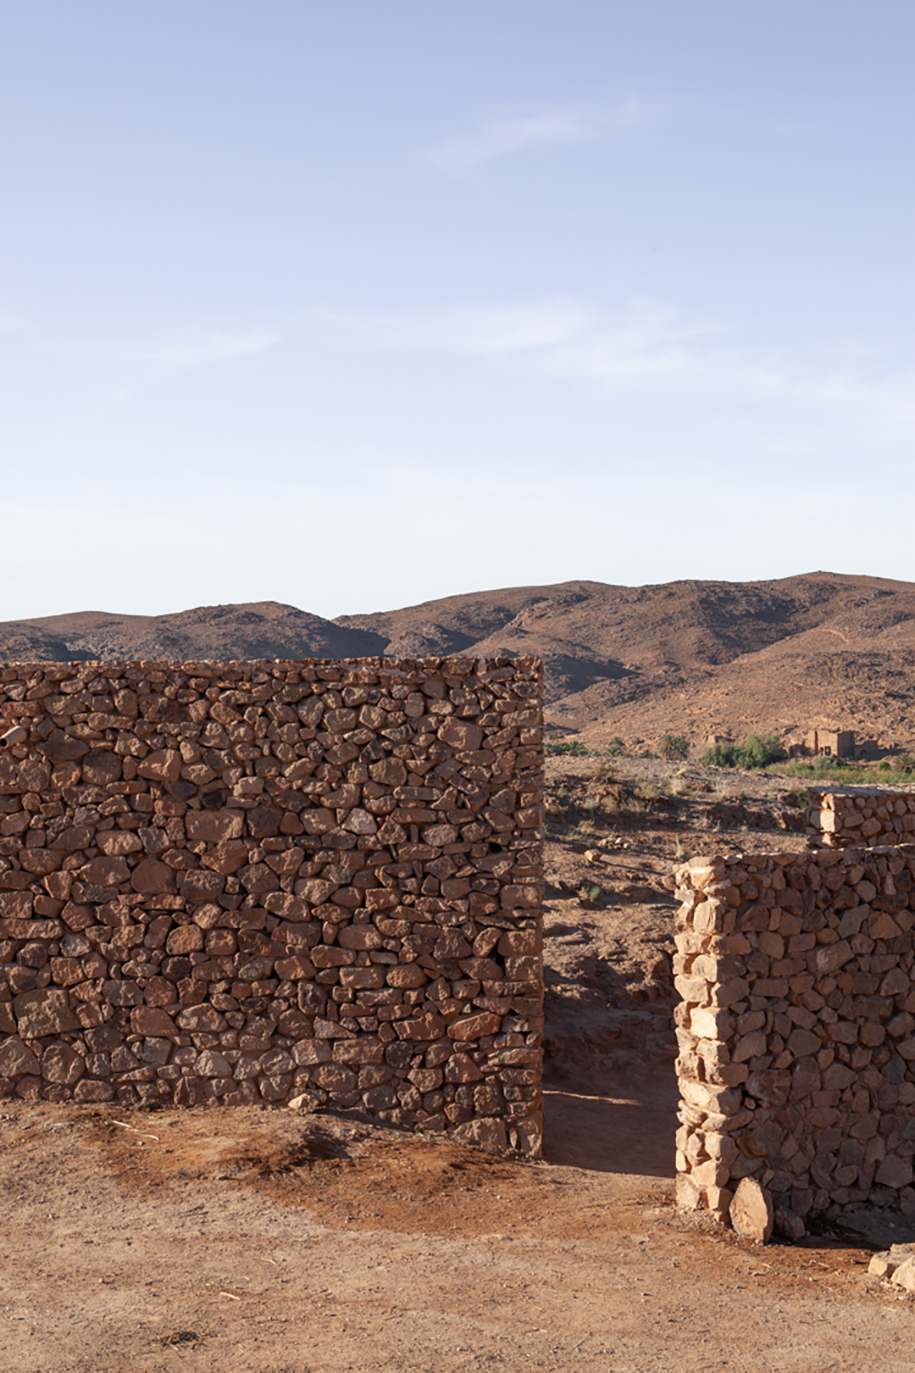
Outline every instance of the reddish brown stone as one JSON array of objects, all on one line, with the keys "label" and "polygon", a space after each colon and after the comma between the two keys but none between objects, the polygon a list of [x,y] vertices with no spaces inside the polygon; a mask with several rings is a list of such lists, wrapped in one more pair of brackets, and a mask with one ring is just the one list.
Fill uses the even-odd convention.
[{"label": "reddish brown stone", "polygon": [[411,963],[402,965],[395,965],[388,968],[386,978],[387,984],[392,987],[414,989],[422,986],[427,980],[427,975],[417,963]]},{"label": "reddish brown stone", "polygon": [[249,847],[243,840],[227,840],[203,855],[201,861],[203,866],[225,876],[235,874],[248,863]]},{"label": "reddish brown stone", "polygon": [[40,1070],[39,1060],[33,1051],[20,1040],[12,1038],[0,1044],[0,1078],[14,1079],[26,1075],[37,1075]]},{"label": "reddish brown stone", "polygon": [[445,1080],[454,1083],[467,1083],[480,1080],[483,1076],[481,1071],[471,1058],[467,1054],[455,1053],[445,1064],[444,1072]]},{"label": "reddish brown stone", "polygon": [[175,891],[175,875],[171,868],[157,859],[149,858],[138,864],[131,875],[131,885],[134,891],[144,894],[170,893]]},{"label": "reddish brown stone", "polygon": [[397,1035],[402,1039],[414,1041],[429,1041],[441,1038],[445,1032],[445,1022],[435,1011],[430,1011],[413,1019],[396,1021],[395,1027]]},{"label": "reddish brown stone", "polygon": [[134,1008],[131,1012],[130,1022],[133,1033],[153,1037],[174,1037],[178,1035],[178,1030],[171,1016],[162,1009],[147,1005]]},{"label": "reddish brown stone", "polygon": [[181,894],[186,900],[203,902],[215,900],[221,893],[225,886],[225,878],[220,874],[214,871],[199,869],[193,869],[182,873],[180,881],[180,888]]},{"label": "reddish brown stone", "polygon": [[479,1014],[462,1017],[448,1025],[448,1036],[454,1040],[461,1041],[468,1041],[477,1039],[482,1036],[496,1034],[501,1027],[501,1017],[491,1012],[484,1012]]},{"label": "reddish brown stone", "polygon": [[85,1073],[85,1059],[66,1044],[51,1044],[43,1051],[41,1063],[41,1077],[48,1082],[72,1087]]},{"label": "reddish brown stone", "polygon": [[81,767],[83,781],[96,786],[106,786],[120,779],[122,774],[122,766],[121,759],[112,750],[98,750],[92,749],[82,758]]},{"label": "reddish brown stone", "polygon": [[101,857],[92,860],[85,864],[79,871],[80,877],[86,882],[98,887],[115,887],[127,883],[131,877],[130,870],[124,858],[115,858]]},{"label": "reddish brown stone", "polygon": [[219,843],[240,838],[244,832],[244,812],[229,810],[212,811],[189,811],[185,817],[185,828],[189,842],[205,841],[211,843]]},{"label": "reddish brown stone", "polygon": [[74,1101],[82,1103],[92,1103],[108,1101],[113,1099],[115,1095],[115,1088],[108,1082],[84,1078],[75,1085],[73,1096]]},{"label": "reddish brown stone", "polygon": [[42,1037],[79,1029],[79,1023],[70,1007],[68,994],[64,989],[48,988],[24,992],[14,998],[13,1005],[20,1036],[25,1039]]},{"label": "reddish brown stone", "polygon": [[167,952],[172,955],[180,955],[203,950],[204,944],[204,932],[195,923],[182,926],[179,926],[171,931],[167,938],[166,947]]},{"label": "reddish brown stone", "polygon": [[143,847],[142,842],[135,833],[125,830],[115,830],[98,835],[98,845],[106,856],[113,857],[141,851]]},{"label": "reddish brown stone", "polygon": [[165,783],[176,782],[180,777],[182,765],[181,754],[176,750],[162,750],[150,754],[140,762],[137,768],[137,773],[141,777]]},{"label": "reddish brown stone", "polygon": [[483,737],[483,732],[481,728],[462,720],[450,716],[438,732],[438,738],[444,743],[460,751],[475,751],[480,749]]},{"label": "reddish brown stone", "polygon": [[525,955],[541,953],[542,945],[542,931],[538,928],[513,930],[504,932],[498,940],[498,952],[503,955]]},{"label": "reddish brown stone", "polygon": [[355,963],[355,953],[350,950],[334,947],[318,946],[311,951],[311,959],[317,968],[322,969],[341,966]]},{"label": "reddish brown stone", "polygon": [[211,1032],[219,1032],[226,1028],[226,1022],[224,1016],[213,1007],[206,1004],[197,1004],[186,1007],[179,1012],[177,1019],[177,1024],[181,1030]]}]

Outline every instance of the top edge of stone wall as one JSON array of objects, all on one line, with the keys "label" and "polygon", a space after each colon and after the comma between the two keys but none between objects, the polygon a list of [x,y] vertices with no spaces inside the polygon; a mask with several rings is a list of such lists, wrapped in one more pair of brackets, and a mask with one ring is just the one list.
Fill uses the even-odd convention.
[{"label": "top edge of stone wall", "polygon": [[915,790],[915,783],[911,784],[895,784],[891,787],[880,786],[879,784],[861,785],[851,784],[838,786],[834,785],[815,785],[804,788],[810,793],[815,793],[819,799],[825,796],[876,796],[888,798],[898,795],[911,795]]},{"label": "top edge of stone wall", "polygon": [[759,853],[735,852],[700,855],[694,856],[676,869],[676,875],[711,867],[732,867],[752,865],[777,866],[806,866],[811,863],[820,864],[853,863],[857,855],[908,854],[915,852],[915,843],[896,843],[898,844],[875,845],[857,844],[831,850],[809,850]]},{"label": "top edge of stone wall", "polygon": [[457,655],[416,659],[377,657],[349,658],[340,657],[237,659],[108,659],[52,660],[12,662],[0,661],[0,681],[27,673],[59,674],[64,670],[113,669],[147,669],[188,671],[197,668],[211,671],[225,669],[254,669],[268,672],[275,669],[341,669],[370,672],[467,675],[474,673],[510,670],[521,675],[537,674],[543,671],[542,659],[532,656],[506,657],[471,657]]}]

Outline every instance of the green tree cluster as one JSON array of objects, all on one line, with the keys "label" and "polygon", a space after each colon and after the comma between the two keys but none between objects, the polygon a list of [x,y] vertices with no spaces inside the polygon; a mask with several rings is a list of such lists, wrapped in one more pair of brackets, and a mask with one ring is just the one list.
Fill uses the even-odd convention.
[{"label": "green tree cluster", "polygon": [[758,769],[783,760],[787,757],[785,750],[776,736],[771,734],[759,735],[753,734],[741,745],[718,743],[708,750],[704,759],[705,765],[722,768]]}]

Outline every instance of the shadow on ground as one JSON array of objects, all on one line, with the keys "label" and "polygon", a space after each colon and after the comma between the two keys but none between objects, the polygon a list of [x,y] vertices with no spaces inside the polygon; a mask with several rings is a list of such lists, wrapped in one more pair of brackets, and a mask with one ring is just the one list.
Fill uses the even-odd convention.
[{"label": "shadow on ground", "polygon": [[572,1085],[554,1080],[545,1085],[545,1156],[550,1163],[597,1171],[673,1179],[678,1091],[672,1064],[646,1070],[644,1075],[598,1082],[584,1087],[580,1081]]}]

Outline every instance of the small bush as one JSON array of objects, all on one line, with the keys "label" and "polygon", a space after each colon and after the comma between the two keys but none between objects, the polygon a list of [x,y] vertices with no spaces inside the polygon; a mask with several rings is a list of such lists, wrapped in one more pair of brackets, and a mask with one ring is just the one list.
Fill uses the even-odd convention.
[{"label": "small bush", "polygon": [[704,757],[704,762],[706,766],[721,768],[730,768],[738,766],[737,756],[739,751],[737,746],[732,744],[719,743],[708,749]]},{"label": "small bush", "polygon": [[660,756],[669,761],[684,761],[688,759],[689,751],[688,741],[682,736],[675,736],[668,733],[663,736],[659,748]]},{"label": "small bush", "polygon": [[623,756],[625,752],[625,747],[622,739],[618,736],[614,736],[607,745],[606,751],[607,755],[612,757]]}]

